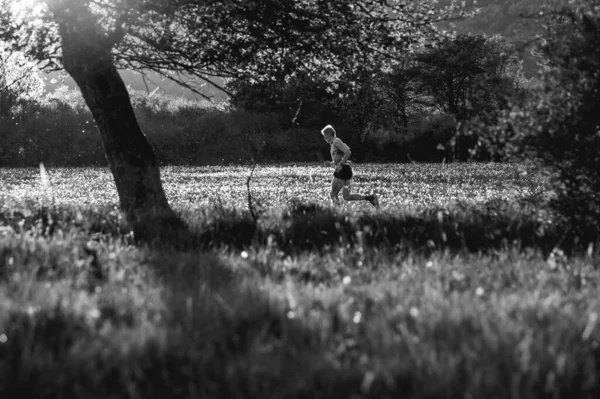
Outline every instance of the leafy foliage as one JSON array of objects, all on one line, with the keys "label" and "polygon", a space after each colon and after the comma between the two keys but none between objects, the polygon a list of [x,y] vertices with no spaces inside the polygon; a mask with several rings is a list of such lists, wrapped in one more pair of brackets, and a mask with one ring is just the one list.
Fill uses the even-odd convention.
[{"label": "leafy foliage", "polygon": [[29,100],[36,100],[40,98],[44,88],[44,84],[37,72],[36,64],[27,61],[22,54],[10,52],[0,48],[0,117],[6,117],[19,112],[18,107],[25,104]]},{"label": "leafy foliage", "polygon": [[498,111],[505,108],[511,96],[525,92],[526,80],[523,75],[522,64],[515,54],[513,46],[496,37],[459,35],[455,37],[443,39],[435,46],[398,58],[389,70],[373,72],[363,68],[344,74],[336,89],[330,89],[325,81],[321,81],[305,76],[252,84],[238,79],[228,85],[233,90],[233,105],[256,112],[273,112],[281,116],[283,120],[303,127],[316,128],[326,123],[334,123],[348,133],[351,140],[358,145],[357,160],[366,158],[406,161],[410,159],[427,161],[438,160],[468,160],[479,138],[475,135],[455,137],[456,128],[476,118],[483,124],[493,124]]},{"label": "leafy foliage", "polygon": [[[569,1],[560,0],[466,0],[465,5],[467,10],[477,10],[477,14],[470,18],[446,23],[442,26],[451,26],[460,34],[484,34],[490,36],[500,35],[508,42],[514,45],[520,58],[523,62],[523,73],[528,78],[535,77],[542,69],[540,63],[542,58],[535,50],[534,44],[543,33],[549,10],[564,5]],[[448,4],[450,0],[443,0],[438,3],[442,6]]]},{"label": "leafy foliage", "polygon": [[502,108],[506,100],[506,96],[515,83],[509,72],[518,64],[518,60],[512,53],[510,46],[497,39],[480,36],[460,35],[455,38],[445,40],[436,48],[418,56],[418,62],[417,67],[420,71],[420,90],[426,92],[434,99],[433,103],[444,112],[454,116],[456,120],[463,123],[470,119],[495,109]]},{"label": "leafy foliage", "polygon": [[503,120],[496,141],[507,144],[507,149],[533,159],[553,173],[556,196],[553,204],[564,218],[569,227],[568,235],[577,236],[585,243],[597,234],[600,220],[600,136],[598,132],[600,124],[598,109],[600,102],[599,92],[600,86],[600,14],[598,10],[599,1],[583,2],[555,13],[545,37],[546,42],[541,48],[548,60],[549,68],[543,79],[543,85],[528,102],[513,109]]},{"label": "leafy foliage", "polygon": [[333,84],[341,72],[359,67],[375,67],[412,47],[440,37],[433,22],[446,18],[457,9],[453,6],[440,8],[429,2],[391,1],[386,4],[372,0],[342,1],[198,1],[185,2],[156,0],[146,1],[133,0],[83,1],[60,0],[25,8],[16,0],[3,0],[1,17],[4,22],[0,37],[28,55],[47,63],[48,69],[61,68],[61,34],[77,28],[82,40],[96,40],[98,46],[111,48],[117,65],[135,70],[153,70],[192,88],[199,84],[212,83],[211,76],[225,76],[267,81],[278,76],[293,76],[297,71],[324,77]]}]

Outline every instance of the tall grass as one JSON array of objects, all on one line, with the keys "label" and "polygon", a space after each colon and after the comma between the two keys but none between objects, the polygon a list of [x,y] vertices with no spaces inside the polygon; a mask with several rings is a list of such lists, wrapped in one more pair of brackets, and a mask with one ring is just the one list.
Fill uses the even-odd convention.
[{"label": "tall grass", "polygon": [[[431,205],[420,208],[389,207],[376,212],[359,207],[334,209],[319,201],[290,200],[281,194],[277,205],[263,211],[256,226],[245,209],[233,206],[229,201],[184,206],[184,195],[173,202],[199,241],[185,250],[148,245],[137,245],[119,211],[89,189],[88,205],[63,203],[59,192],[54,204],[34,199],[25,177],[36,178],[31,171],[14,171],[2,180],[10,191],[0,198],[0,396],[11,397],[217,398],[356,398],[408,397],[593,398],[600,394],[597,366],[600,360],[598,320],[599,258],[597,247],[571,254],[555,251],[548,255],[545,245],[555,244],[560,231],[548,222],[542,197],[465,201],[440,207],[430,197]],[[464,191],[464,198],[482,198],[489,187],[511,184],[505,171],[472,165],[473,170],[441,175],[413,164],[405,169],[415,187],[429,180],[476,179],[486,183]],[[92,171],[72,170],[70,177],[83,172],[86,181],[101,182],[105,175]],[[175,169],[168,176],[185,188],[186,169]],[[54,190],[65,187],[60,177],[49,170]],[[240,174],[235,168],[214,168],[213,173]],[[275,167],[268,173],[280,179]],[[284,177],[290,186],[295,178]]]},{"label": "tall grass", "polygon": [[0,365],[4,379],[0,386],[3,397],[165,397],[381,397],[385,395],[412,397],[486,397],[593,397],[599,393],[596,370],[598,333],[596,328],[598,276],[597,257],[575,257],[554,270],[537,251],[507,249],[472,255],[438,250],[426,254],[417,250],[399,252],[356,246],[335,245],[320,254],[309,251],[287,254],[271,242],[247,248],[213,252],[171,251],[132,246],[119,237],[94,236],[74,224],[72,229],[49,236],[33,227],[21,233],[6,231],[0,243],[3,307],[0,328]]}]

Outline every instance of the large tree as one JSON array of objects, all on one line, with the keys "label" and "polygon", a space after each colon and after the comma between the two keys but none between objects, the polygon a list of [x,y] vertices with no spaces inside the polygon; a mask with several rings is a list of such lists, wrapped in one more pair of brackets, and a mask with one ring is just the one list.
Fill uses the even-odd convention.
[{"label": "large tree", "polygon": [[570,240],[579,240],[580,245],[597,244],[600,237],[600,34],[600,0],[577,0],[570,2],[569,6],[551,12],[544,36],[544,41],[539,43],[540,50],[546,58],[545,63],[546,69],[541,77],[541,86],[504,114],[494,132],[497,150],[504,154],[532,161],[550,171],[553,193],[549,195],[551,204],[565,225],[564,245],[568,245]]},{"label": "large tree", "polygon": [[510,72],[519,66],[519,59],[515,56],[511,46],[506,44],[499,40],[483,36],[467,35],[460,35],[450,40],[444,40],[439,47],[418,56],[419,79],[421,83],[421,90],[431,96],[435,103],[443,112],[453,115],[458,121],[463,122],[489,111],[502,107],[506,101],[506,94],[511,92],[515,83]]},{"label": "large tree", "polygon": [[121,206],[131,221],[138,221],[147,214],[172,213],[163,190],[155,156],[135,117],[125,85],[117,72],[118,68],[156,71],[193,89],[197,83],[211,83],[211,77],[220,76],[261,80],[283,74],[291,76],[299,72],[326,77],[332,85],[343,71],[367,65],[374,66],[394,59],[395,55],[439,37],[434,22],[447,17],[453,10],[449,8],[440,10],[428,1],[319,0],[54,0],[0,0],[0,39],[33,58],[43,62],[46,69],[64,69],[77,83],[100,131],[107,159],[116,184]]}]

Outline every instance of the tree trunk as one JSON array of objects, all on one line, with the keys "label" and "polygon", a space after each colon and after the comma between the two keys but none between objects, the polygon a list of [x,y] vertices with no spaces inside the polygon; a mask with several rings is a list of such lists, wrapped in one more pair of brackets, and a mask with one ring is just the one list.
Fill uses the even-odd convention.
[{"label": "tree trunk", "polygon": [[405,85],[401,88],[401,92],[399,98],[399,103],[400,101],[399,107],[401,120],[404,131],[406,131],[408,124],[407,103],[407,90]]},{"label": "tree trunk", "polygon": [[121,208],[131,222],[137,223],[147,216],[162,214],[173,214],[163,189],[156,157],[145,135],[137,122],[126,87],[114,64],[111,52],[112,44],[108,42],[107,37],[100,34],[97,28],[78,21],[74,23],[66,18],[59,23],[62,42],[62,60],[64,68],[78,85],[99,129],[109,166],[115,181]]},{"label": "tree trunk", "polygon": [[[137,210],[150,211],[162,211],[170,209],[163,189],[156,157],[145,135],[137,122],[125,85],[113,64],[99,61],[95,64],[67,70],[81,89],[84,98],[93,115],[101,135],[107,159],[116,184],[122,210],[129,214]],[[72,56],[74,62],[81,61],[81,57]]]}]

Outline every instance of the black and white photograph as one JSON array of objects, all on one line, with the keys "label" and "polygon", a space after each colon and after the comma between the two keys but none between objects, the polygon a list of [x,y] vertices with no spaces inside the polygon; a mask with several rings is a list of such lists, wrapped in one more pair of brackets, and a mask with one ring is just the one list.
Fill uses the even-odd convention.
[{"label": "black and white photograph", "polygon": [[0,0],[0,399],[597,399],[600,393],[600,0]]}]

